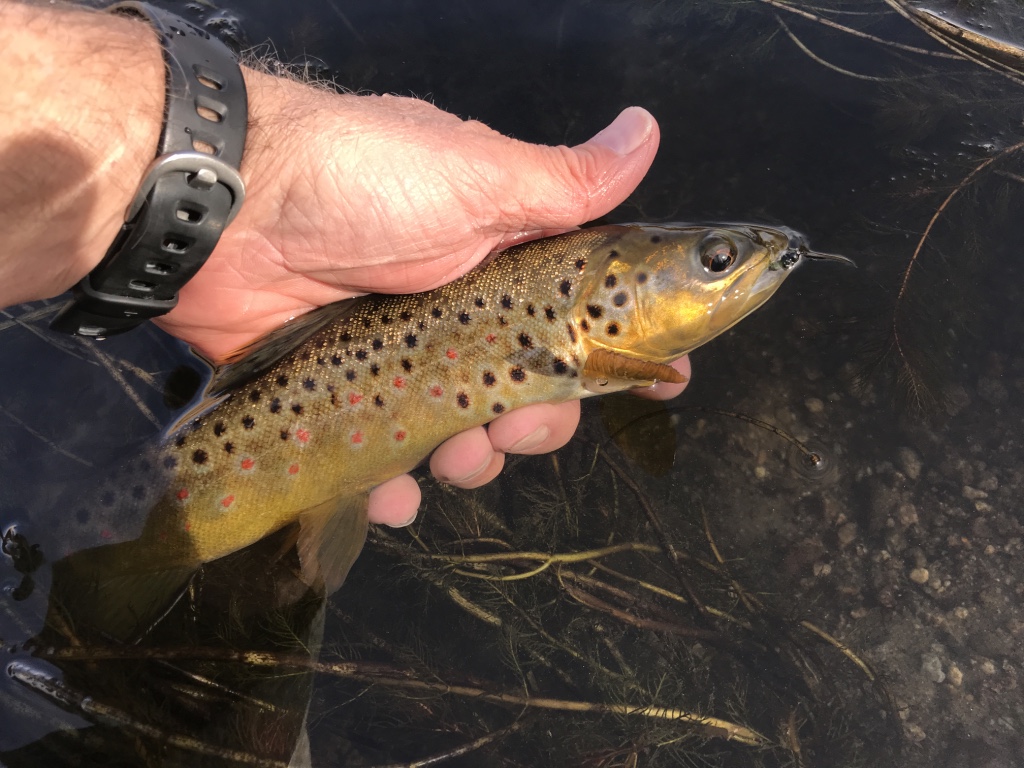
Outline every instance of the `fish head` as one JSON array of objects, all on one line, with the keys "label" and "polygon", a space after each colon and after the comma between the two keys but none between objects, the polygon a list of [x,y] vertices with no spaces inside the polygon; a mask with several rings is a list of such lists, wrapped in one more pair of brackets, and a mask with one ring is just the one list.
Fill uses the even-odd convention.
[{"label": "fish head", "polygon": [[767,301],[808,252],[804,237],[791,230],[753,225],[703,225],[667,224],[630,226],[609,248],[585,289],[578,322],[582,322],[584,351],[607,350],[625,358],[663,364],[675,360],[720,334]]}]

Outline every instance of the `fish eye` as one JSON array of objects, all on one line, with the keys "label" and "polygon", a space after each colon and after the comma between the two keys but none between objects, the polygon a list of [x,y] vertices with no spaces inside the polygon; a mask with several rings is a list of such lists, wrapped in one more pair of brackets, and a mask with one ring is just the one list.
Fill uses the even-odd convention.
[{"label": "fish eye", "polygon": [[733,242],[727,238],[718,235],[714,235],[707,238],[701,245],[701,262],[708,271],[715,273],[720,273],[726,270],[736,262],[737,250]]}]

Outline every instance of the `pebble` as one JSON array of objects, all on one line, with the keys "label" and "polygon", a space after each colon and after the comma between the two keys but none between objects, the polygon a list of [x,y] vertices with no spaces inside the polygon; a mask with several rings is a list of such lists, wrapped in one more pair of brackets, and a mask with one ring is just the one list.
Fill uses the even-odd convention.
[{"label": "pebble", "polygon": [[908,447],[901,447],[898,452],[900,465],[905,475],[912,480],[916,480],[919,478],[923,465],[922,461],[917,452]]},{"label": "pebble", "polygon": [[988,498],[988,493],[985,491],[965,484],[962,489],[962,494],[964,498],[971,500],[978,500]]},{"label": "pebble", "polygon": [[957,665],[951,663],[948,669],[946,676],[947,679],[950,684],[955,687],[960,687],[963,682],[963,673]]},{"label": "pebble", "polygon": [[857,527],[856,523],[849,522],[841,526],[838,531],[838,540],[841,547],[845,547],[852,543],[857,538]]},{"label": "pebble", "polygon": [[921,670],[927,679],[935,683],[941,683],[945,681],[946,675],[942,668],[942,663],[938,656],[931,654],[922,655]]},{"label": "pebble", "polygon": [[821,399],[814,397],[808,397],[804,404],[808,411],[814,414],[819,414],[825,411],[825,407],[824,403]]},{"label": "pebble", "polygon": [[914,504],[907,502],[899,505],[896,516],[898,523],[903,527],[908,527],[917,524],[919,521],[918,513]]},{"label": "pebble", "polygon": [[917,567],[910,572],[909,577],[915,583],[922,585],[926,584],[929,580],[929,572],[927,568],[921,567]]}]

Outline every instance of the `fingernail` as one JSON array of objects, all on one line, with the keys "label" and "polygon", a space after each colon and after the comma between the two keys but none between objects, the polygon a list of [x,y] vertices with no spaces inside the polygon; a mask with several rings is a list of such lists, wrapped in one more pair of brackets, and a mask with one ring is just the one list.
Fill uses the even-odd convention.
[{"label": "fingernail", "polygon": [[506,451],[510,453],[517,453],[532,449],[543,443],[550,435],[550,429],[546,426],[540,426],[533,432],[522,438]]},{"label": "fingernail", "polygon": [[449,484],[460,484],[468,482],[474,479],[490,467],[493,456],[488,456],[484,462],[476,469],[462,476],[451,478],[453,477],[438,478],[439,481]]},{"label": "fingernail", "polygon": [[619,114],[617,118],[607,127],[594,136],[588,143],[598,144],[611,150],[620,155],[626,155],[637,149],[650,135],[653,125],[653,118],[645,109],[638,107],[629,107]]},{"label": "fingernail", "polygon": [[389,524],[388,528],[389,527],[396,528],[401,528],[406,527],[410,525],[415,521],[418,516],[418,509],[404,522],[399,524]]}]

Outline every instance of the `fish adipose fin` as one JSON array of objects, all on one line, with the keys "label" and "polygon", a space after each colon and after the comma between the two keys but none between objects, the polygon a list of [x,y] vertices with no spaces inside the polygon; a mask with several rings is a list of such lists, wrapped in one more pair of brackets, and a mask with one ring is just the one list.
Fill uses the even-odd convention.
[{"label": "fish adipose fin", "polygon": [[588,384],[587,388],[594,392],[613,391],[622,387],[610,386],[610,382],[621,382],[629,386],[640,386],[649,385],[659,381],[674,383],[686,382],[687,378],[669,365],[647,360],[636,359],[607,349],[596,349],[588,355],[583,370],[583,376]]},{"label": "fish adipose fin", "polygon": [[207,389],[207,396],[217,396],[244,384],[260,375],[297,348],[305,341],[326,326],[351,314],[361,301],[355,298],[333,303],[313,310],[276,329],[231,353],[225,364],[216,371]]},{"label": "fish adipose fin", "polygon": [[342,585],[352,565],[360,553],[365,541],[368,523],[367,507],[368,494],[360,494],[355,496],[339,497],[307,510],[299,516],[300,528],[297,546],[303,581],[311,586],[323,585],[329,595]]}]

